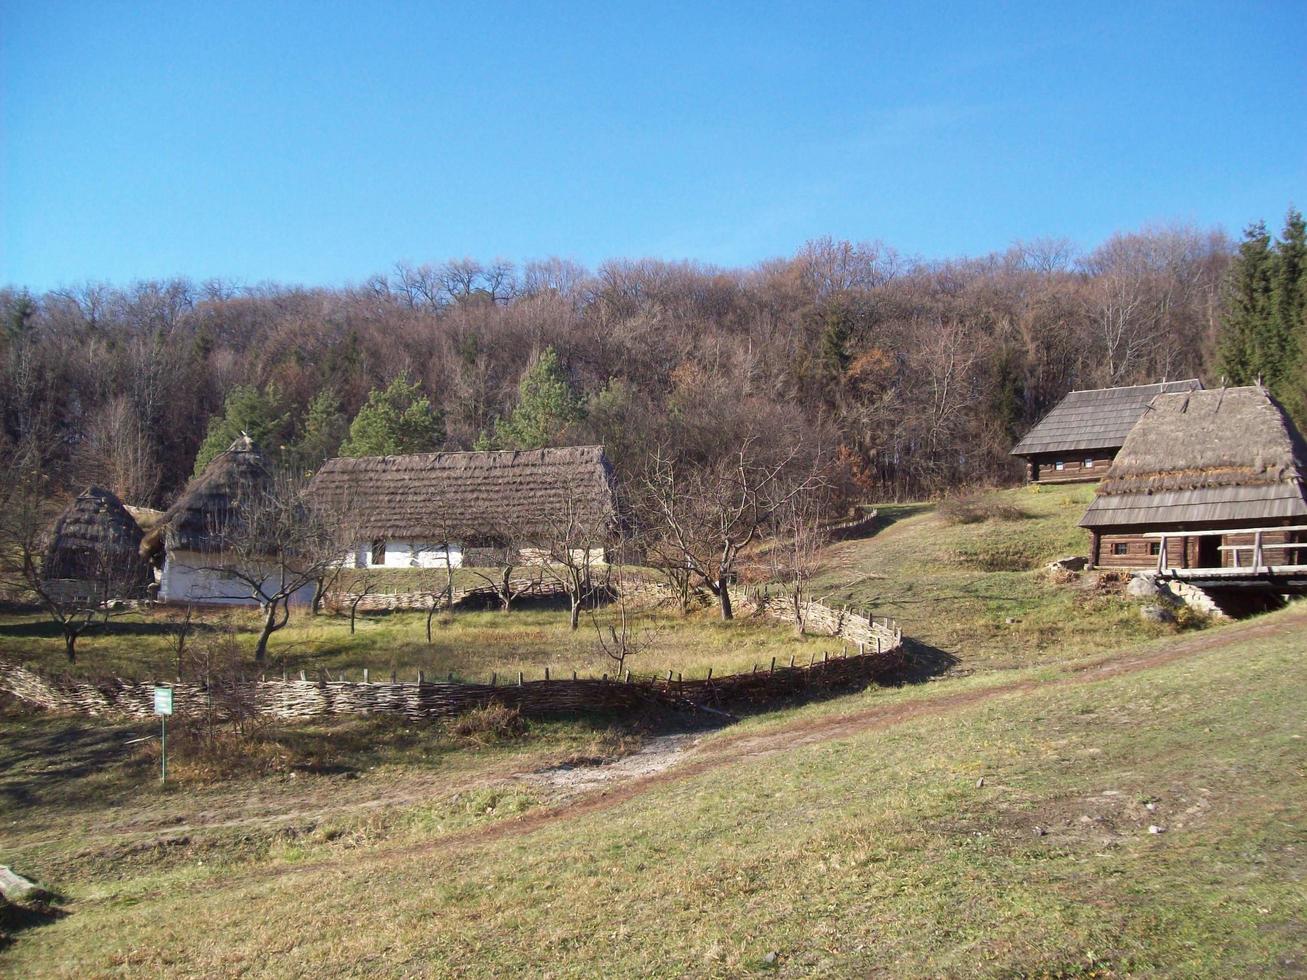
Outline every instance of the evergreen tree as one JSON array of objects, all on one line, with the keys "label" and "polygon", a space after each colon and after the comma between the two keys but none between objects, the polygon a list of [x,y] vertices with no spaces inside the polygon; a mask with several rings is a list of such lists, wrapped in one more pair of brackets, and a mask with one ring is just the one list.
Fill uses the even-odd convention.
[{"label": "evergreen tree", "polygon": [[1218,361],[1220,370],[1229,384],[1249,384],[1266,375],[1268,347],[1267,337],[1271,314],[1271,287],[1275,258],[1264,221],[1246,228],[1244,239],[1233,262],[1227,286],[1226,304],[1219,344]]},{"label": "evergreen tree", "polygon": [[262,391],[252,386],[237,385],[228,393],[221,413],[210,418],[207,433],[195,458],[194,475],[198,476],[213,458],[230,447],[244,432],[268,455],[273,456],[281,449],[289,428],[290,415],[282,411],[280,391],[272,384]]},{"label": "evergreen tree", "polygon": [[498,449],[532,449],[545,447],[554,442],[564,430],[583,419],[582,409],[563,372],[556,353],[552,347],[547,347],[527,369],[520,380],[518,403],[509,417],[496,421],[494,443]]},{"label": "evergreen tree", "polygon": [[435,451],[444,438],[444,417],[421,392],[420,386],[400,374],[383,390],[372,389],[365,405],[361,408],[350,425],[348,437],[339,449],[340,455],[350,457],[393,455]]},{"label": "evergreen tree", "polygon": [[852,337],[854,325],[853,318],[849,311],[843,305],[836,305],[827,309],[823,317],[824,326],[820,341],[820,352],[823,369],[829,380],[837,382],[842,379],[851,359],[849,344]]},{"label": "evergreen tree", "polygon": [[1285,226],[1276,250],[1276,265],[1273,276],[1271,301],[1275,343],[1281,352],[1280,368],[1271,377],[1273,388],[1299,423],[1307,425],[1307,225],[1300,211],[1291,208],[1286,217]]},{"label": "evergreen tree", "polygon": [[314,469],[324,460],[336,454],[346,433],[346,421],[342,411],[340,399],[333,389],[324,389],[312,398],[307,408],[301,428],[300,438],[295,447],[295,454],[298,465],[306,469]]}]

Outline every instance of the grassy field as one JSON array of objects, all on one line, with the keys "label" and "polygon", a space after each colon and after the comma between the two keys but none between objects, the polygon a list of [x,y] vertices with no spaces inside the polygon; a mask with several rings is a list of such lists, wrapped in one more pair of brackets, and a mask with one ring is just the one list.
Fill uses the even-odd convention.
[{"label": "grassy field", "polygon": [[1011,668],[1119,646],[1161,635],[1167,630],[1142,621],[1136,607],[1112,593],[1051,583],[1041,570],[1046,563],[1061,557],[1087,554],[1089,535],[1076,525],[1093,495],[1092,485],[1034,486],[984,493],[977,498],[981,509],[1005,515],[970,523],[951,522],[935,505],[900,505],[880,508],[891,524],[872,538],[841,543],[827,550],[814,584],[817,593],[832,602],[864,607],[899,618],[909,636],[958,658],[964,669]]},{"label": "grassy field", "polygon": [[[192,839],[131,850],[98,868],[95,854],[113,854],[106,829],[89,829],[57,884],[70,915],[22,932],[0,961],[12,975],[287,973],[733,975],[752,970],[849,975],[1226,976],[1294,972],[1307,953],[1304,925],[1307,764],[1300,702],[1307,685],[1307,611],[1299,607],[1261,621],[1145,645],[1133,662],[997,673],[854,699],[842,714],[818,723],[802,712],[707,736],[683,766],[591,805],[544,811],[532,793],[459,786],[455,773],[433,799],[397,804],[383,818],[354,815],[323,822],[314,832],[213,850]],[[9,849],[29,867],[58,869],[54,854],[32,844]]]}]

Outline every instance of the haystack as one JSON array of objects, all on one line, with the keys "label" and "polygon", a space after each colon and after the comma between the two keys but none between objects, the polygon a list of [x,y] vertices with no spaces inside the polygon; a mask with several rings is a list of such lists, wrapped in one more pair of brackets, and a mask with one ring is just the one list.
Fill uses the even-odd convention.
[{"label": "haystack", "polygon": [[248,435],[241,435],[228,449],[214,457],[199,476],[192,480],[179,498],[164,514],[144,542],[145,553],[152,553],[162,547],[169,551],[183,550],[202,553],[221,550],[223,538],[234,530],[241,518],[242,504],[266,492],[274,480],[267,459]]},{"label": "haystack", "polygon": [[91,486],[81,493],[57,519],[52,529],[42,567],[42,577],[47,581],[74,581],[110,585],[116,598],[143,595],[146,586],[152,579],[150,568],[139,553],[143,535],[139,526],[114,493],[100,486]]}]

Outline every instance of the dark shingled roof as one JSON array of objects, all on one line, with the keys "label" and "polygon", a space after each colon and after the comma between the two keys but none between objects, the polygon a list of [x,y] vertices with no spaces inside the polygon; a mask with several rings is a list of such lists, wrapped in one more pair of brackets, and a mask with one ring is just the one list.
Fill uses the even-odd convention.
[{"label": "dark shingled roof", "polygon": [[215,550],[221,547],[221,537],[239,517],[242,503],[267,491],[274,478],[265,456],[247,435],[242,435],[226,450],[213,458],[198,477],[192,479],[180,497],[164,514],[160,521],[147,537],[144,548],[147,552],[155,548],[161,535],[168,550],[183,549],[197,551]]},{"label": "dark shingled roof", "polygon": [[1276,400],[1260,385],[1158,395],[1128,436],[1080,525],[1087,527],[1188,524],[1236,521],[1254,523],[1307,517],[1307,444]]},{"label": "dark shingled roof", "polygon": [[550,523],[574,516],[602,520],[616,519],[611,469],[600,445],[513,451],[432,453],[382,457],[338,458],[327,461],[313,479],[310,490],[316,502],[334,512],[359,538],[437,538],[456,528],[464,535],[494,537],[510,530],[524,536],[549,530]]},{"label": "dark shingled roof", "polygon": [[1114,388],[1074,391],[1065,396],[1011,451],[1012,456],[1051,452],[1070,452],[1094,449],[1112,449],[1122,446],[1129,432],[1154,397],[1162,393],[1200,390],[1203,384],[1198,379]]},{"label": "dark shingled roof", "polygon": [[143,532],[115,494],[101,487],[91,486],[81,493],[57,519],[52,530],[42,566],[42,577],[47,580],[103,581],[107,577],[118,596],[140,593],[151,579],[149,567],[138,554]]}]

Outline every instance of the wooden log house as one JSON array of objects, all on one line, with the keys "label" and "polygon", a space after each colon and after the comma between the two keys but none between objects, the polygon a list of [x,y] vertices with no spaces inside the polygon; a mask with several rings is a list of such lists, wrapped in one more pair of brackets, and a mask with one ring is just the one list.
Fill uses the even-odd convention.
[{"label": "wooden log house", "polygon": [[1158,394],[1202,389],[1199,379],[1181,381],[1069,392],[1011,451],[1011,455],[1025,458],[1028,482],[1055,483],[1086,482],[1103,479],[1126,437],[1153,398]]},{"label": "wooden log house", "polygon": [[1212,570],[1227,578],[1271,575],[1307,568],[1307,443],[1277,401],[1260,385],[1158,394],[1130,433],[1080,523],[1091,532],[1090,561],[1094,567],[1173,572]]}]

